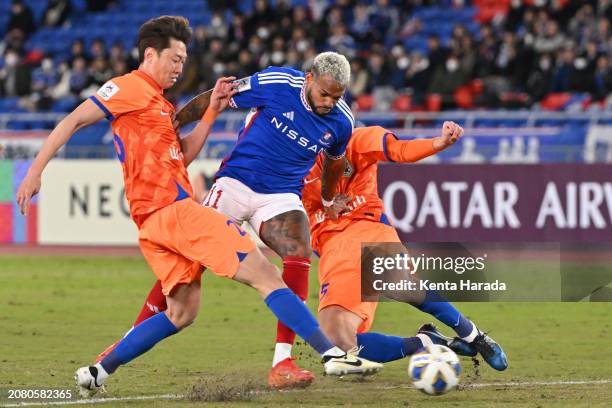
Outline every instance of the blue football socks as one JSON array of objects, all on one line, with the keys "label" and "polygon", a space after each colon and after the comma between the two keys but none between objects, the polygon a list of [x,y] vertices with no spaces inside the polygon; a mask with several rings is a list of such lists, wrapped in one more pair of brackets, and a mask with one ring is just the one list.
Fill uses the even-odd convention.
[{"label": "blue football socks", "polygon": [[275,315],[281,321],[293,331],[301,337],[317,351],[322,355],[327,351],[333,348],[333,345],[322,332],[317,321],[309,310],[301,300],[288,288],[281,288],[270,293],[264,300],[266,304]]},{"label": "blue football socks", "polygon": [[464,317],[453,305],[440,296],[437,291],[427,290],[424,302],[414,307],[435,317],[440,321],[455,331],[459,337],[463,338],[469,336],[472,332],[474,326],[472,322]]},{"label": "blue football socks", "polygon": [[108,374],[112,374],[119,366],[127,363],[146,352],[160,341],[174,334],[178,331],[174,324],[168,318],[165,313],[160,313],[144,321],[132,329],[110,353],[101,361],[101,365]]},{"label": "blue football socks", "polygon": [[357,334],[357,341],[360,348],[359,356],[371,361],[383,363],[401,359],[414,353],[423,347],[422,341],[417,337],[404,338],[396,336],[392,336],[376,333],[369,332]]}]

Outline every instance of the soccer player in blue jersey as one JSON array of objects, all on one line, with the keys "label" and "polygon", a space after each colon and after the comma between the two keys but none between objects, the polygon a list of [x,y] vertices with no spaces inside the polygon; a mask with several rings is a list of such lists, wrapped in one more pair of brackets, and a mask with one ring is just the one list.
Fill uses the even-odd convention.
[{"label": "soccer player in blue jersey", "polygon": [[[310,245],[309,222],[300,199],[303,181],[321,151],[324,155],[322,201],[330,216],[337,217],[332,209],[334,189],[344,170],[343,156],[354,126],[354,119],[350,109],[342,97],[350,80],[350,66],[345,57],[334,52],[325,52],[315,58],[311,72],[306,73],[286,68],[271,67],[241,80],[238,86],[238,94],[231,99],[230,104],[233,108],[250,108],[234,150],[224,159],[216,177],[216,181],[203,204],[215,208],[239,223],[247,220],[263,241],[283,259],[283,278],[289,287],[305,301],[307,297],[311,250]],[[314,377],[310,372],[300,369],[291,358],[291,349],[296,335],[279,321],[272,369],[269,375],[269,384],[278,387],[310,383]]]},{"label": "soccer player in blue jersey", "polygon": [[[283,281],[305,302],[307,297],[311,250],[309,221],[301,201],[303,181],[320,153],[324,155],[321,196],[323,207],[330,218],[335,219],[344,207],[333,204],[335,187],[344,171],[344,153],[354,127],[354,118],[347,104],[342,98],[350,81],[350,65],[345,57],[332,51],[316,55],[311,71],[306,73],[286,68],[272,67],[236,82],[237,93],[231,99],[229,105],[234,108],[250,109],[233,150],[224,160],[217,174],[215,183],[204,200],[203,205],[217,209],[239,225],[246,220],[265,243],[283,259]],[[313,374],[298,367],[290,356],[296,334],[279,320],[273,364],[268,380],[270,385],[278,388],[309,385],[314,378]],[[148,300],[159,298],[159,287],[156,283],[145,303],[158,306]],[[97,358],[99,359],[111,350],[112,346]]]}]

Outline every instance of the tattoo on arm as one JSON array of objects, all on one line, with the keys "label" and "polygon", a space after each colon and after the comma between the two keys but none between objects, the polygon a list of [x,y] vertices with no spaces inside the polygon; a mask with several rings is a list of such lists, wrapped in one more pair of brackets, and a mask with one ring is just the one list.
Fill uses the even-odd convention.
[{"label": "tattoo on arm", "polygon": [[199,94],[193,98],[176,114],[175,121],[178,121],[178,126],[179,128],[196,121],[201,119],[209,105],[212,92],[212,89]]}]

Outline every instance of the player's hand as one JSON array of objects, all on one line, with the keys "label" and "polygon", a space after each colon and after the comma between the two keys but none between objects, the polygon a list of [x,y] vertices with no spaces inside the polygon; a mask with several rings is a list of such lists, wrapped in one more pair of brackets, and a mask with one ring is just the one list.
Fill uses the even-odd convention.
[{"label": "player's hand", "polygon": [[323,205],[324,212],[330,219],[335,220],[344,212],[350,210],[349,204],[353,198],[343,193],[339,193],[334,197],[333,204],[327,207]]},{"label": "player's hand", "polygon": [[464,129],[460,126],[454,122],[450,121],[444,121],[442,128],[442,135],[434,140],[434,148],[437,150],[442,150],[455,143],[462,137],[464,133]]},{"label": "player's hand", "polygon": [[209,107],[219,113],[225,110],[229,104],[230,98],[235,95],[238,91],[234,87],[233,83],[237,78],[232,76],[230,77],[222,77],[217,80],[211,96],[210,101]]},{"label": "player's hand", "polygon": [[37,194],[40,190],[41,184],[41,179],[40,175],[36,176],[31,175],[29,171],[19,187],[16,196],[17,200],[20,210],[23,215],[28,215],[31,200],[33,196]]}]

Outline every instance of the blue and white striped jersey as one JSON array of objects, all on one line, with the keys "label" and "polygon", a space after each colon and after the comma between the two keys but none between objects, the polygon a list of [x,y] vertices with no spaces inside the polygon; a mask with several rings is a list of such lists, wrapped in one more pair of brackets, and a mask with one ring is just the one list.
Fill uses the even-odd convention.
[{"label": "blue and white striped jersey", "polygon": [[301,196],[303,180],[313,165],[318,154],[324,150],[332,157],[341,157],[351,136],[354,125],[354,118],[346,102],[342,98],[328,115],[320,116],[312,111],[305,94],[305,80],[303,72],[286,68],[271,67],[241,80],[238,86],[239,93],[231,99],[230,104],[233,108],[251,108],[242,128],[235,146],[230,154],[226,157],[217,173],[216,178],[229,177],[239,180],[256,192],[265,194],[293,192]]}]

